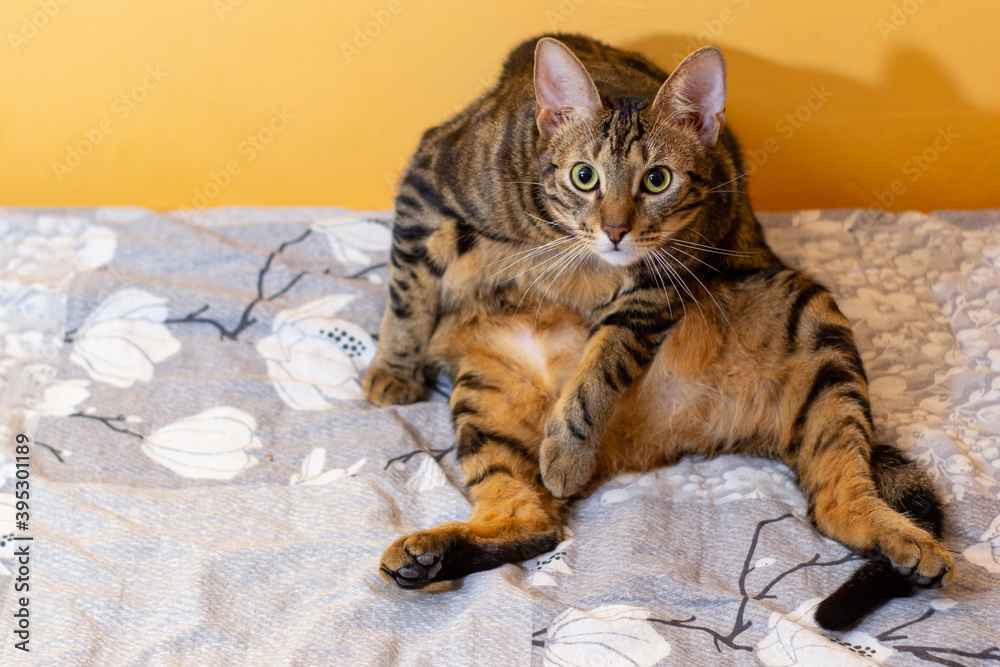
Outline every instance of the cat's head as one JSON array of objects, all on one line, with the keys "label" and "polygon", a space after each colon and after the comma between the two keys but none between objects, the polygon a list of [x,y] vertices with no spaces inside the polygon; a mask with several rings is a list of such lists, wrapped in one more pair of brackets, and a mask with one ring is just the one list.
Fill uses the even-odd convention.
[{"label": "cat's head", "polygon": [[628,97],[603,103],[591,76],[577,57],[558,40],[543,37],[536,45],[534,77],[541,171],[553,220],[579,238],[592,252],[611,264],[621,266],[654,260],[655,250],[682,232],[695,233],[716,163],[725,152],[717,145],[725,122],[726,77],[724,56],[716,47],[704,47],[687,57],[661,86],[654,100]]}]

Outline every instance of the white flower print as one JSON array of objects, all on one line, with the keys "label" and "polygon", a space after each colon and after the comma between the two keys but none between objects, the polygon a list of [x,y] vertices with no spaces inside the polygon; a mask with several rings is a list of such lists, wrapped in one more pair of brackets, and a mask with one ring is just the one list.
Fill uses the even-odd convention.
[{"label": "white flower print", "polygon": [[85,219],[72,217],[40,216],[37,223],[37,234],[26,235],[17,242],[16,255],[8,260],[6,268],[21,280],[28,282],[65,284],[75,273],[94,270],[107,264],[113,258],[117,243],[116,236],[112,230],[103,226],[89,224]]},{"label": "white flower print", "polygon": [[921,308],[917,307],[917,299],[913,294],[901,291],[884,293],[868,287],[859,287],[856,297],[845,299],[839,302],[839,307],[855,326],[864,321],[873,329],[883,331],[893,329],[908,321],[921,320],[925,316]]},{"label": "white flower print", "polygon": [[783,483],[787,486],[788,478],[777,470],[770,470],[747,466],[740,466],[732,470],[725,471],[722,476],[724,481],[720,488],[716,489],[716,494],[725,494],[717,502],[724,502],[730,500],[772,497],[776,482]]},{"label": "white flower print", "polygon": [[70,359],[89,373],[92,379],[122,388],[129,388],[137,381],[148,382],[152,379],[155,365],[179,351],[181,346],[163,323],[168,314],[167,300],[138,289],[126,289],[113,294],[87,316],[80,328],[72,334],[73,350]]},{"label": "white flower print", "polygon": [[62,342],[57,336],[49,335],[37,330],[32,330],[19,333],[8,333],[3,335],[2,353],[9,358],[29,363],[55,359],[61,346]]},{"label": "white flower print", "polygon": [[930,606],[937,611],[945,611],[957,605],[959,603],[955,600],[947,597],[939,597],[941,598],[936,598],[930,601]]},{"label": "white flower print", "polygon": [[833,637],[820,630],[813,619],[813,614],[821,599],[817,598],[805,602],[789,615],[772,612],[769,622],[770,633],[756,645],[756,656],[768,667],[811,667],[815,665],[836,665],[846,667],[860,667],[881,664],[895,652],[891,647],[884,646],[868,634],[856,630]]},{"label": "white flower print", "polygon": [[[14,535],[16,510],[15,509],[15,496],[11,493],[0,493],[0,560],[9,559],[14,558],[15,543],[12,539]],[[1,561],[0,564],[0,576],[9,576],[12,574]]]},{"label": "white flower print", "polygon": [[370,335],[354,323],[332,317],[354,298],[348,295],[335,295],[308,303],[298,308],[281,311],[272,322],[272,334],[257,343],[257,351],[266,361],[268,373],[280,397],[290,407],[301,410],[323,410],[334,407],[327,399],[363,399],[360,384],[361,371],[369,365],[374,355],[375,344]]},{"label": "white flower print", "polygon": [[600,497],[600,502],[604,504],[619,503],[644,494],[652,490],[662,471],[655,470],[643,473],[629,473],[618,475],[614,481],[623,486],[602,491]]},{"label": "white flower print", "polygon": [[966,559],[978,566],[983,568],[992,573],[1000,574],[1000,514],[993,521],[988,529],[980,538],[981,542],[967,548],[963,553]]},{"label": "white flower print", "polygon": [[996,373],[1000,373],[1000,349],[992,349],[987,351],[987,357],[990,363],[990,369]]},{"label": "white flower print", "polygon": [[568,538],[558,544],[552,551],[537,557],[528,562],[525,567],[531,572],[531,585],[538,587],[556,586],[558,581],[551,575],[555,573],[568,574],[573,574],[567,562],[568,549],[573,540]]},{"label": "white flower print", "polygon": [[1000,435],[1000,405],[992,405],[979,409],[976,413],[977,422],[981,429],[986,432]]},{"label": "white flower print", "polygon": [[610,488],[600,492],[600,502],[605,504],[622,502],[638,496],[669,497],[674,500],[696,498],[716,504],[763,498],[779,500],[795,511],[804,506],[805,501],[790,471],[779,463],[764,460],[754,461],[753,465],[746,465],[744,457],[724,456],[709,460],[685,460],[677,466],[647,472],[620,475],[607,485],[620,484],[617,488]]},{"label": "white flower print", "polygon": [[366,464],[366,458],[362,458],[346,469],[335,468],[323,472],[326,456],[326,448],[315,448],[303,461],[300,473],[292,474],[290,485],[298,485],[311,486],[327,484],[341,478],[353,476]]},{"label": "white flower print", "polygon": [[28,407],[33,410],[49,416],[67,416],[77,411],[77,405],[90,397],[90,381],[74,379],[57,381],[45,387],[42,391],[42,399],[28,399]]},{"label": "white flower print", "polygon": [[423,456],[421,463],[414,475],[407,482],[406,487],[421,493],[425,493],[435,488],[445,486],[449,483],[443,469],[437,461],[431,456]]},{"label": "white flower print", "polygon": [[791,474],[786,468],[768,461],[755,462],[757,465],[731,464],[729,469],[721,468],[714,460],[697,464],[696,469],[705,473],[685,476],[672,475],[671,479],[683,484],[681,491],[717,504],[743,500],[771,498],[784,502],[793,508],[802,506],[803,498]]},{"label": "white flower print", "polygon": [[246,452],[262,446],[255,434],[256,422],[252,416],[238,408],[219,406],[157,429],[143,440],[142,451],[154,461],[185,477],[207,479],[230,479],[243,470],[257,464],[257,459]]},{"label": "white flower print", "polygon": [[843,231],[849,222],[854,222],[850,218],[844,222],[826,219],[822,218],[824,211],[816,209],[804,210],[794,215],[791,223],[793,227],[800,227],[807,236],[814,236],[823,237],[836,235]]},{"label": "white flower print", "polygon": [[387,252],[391,244],[391,232],[388,226],[360,216],[353,212],[336,218],[319,221],[311,227],[325,235],[335,259],[343,263],[366,265],[371,263],[370,252]]},{"label": "white flower print", "polygon": [[[13,479],[16,472],[16,467],[14,461],[8,461],[5,455],[0,451],[0,487],[3,487],[8,479]],[[0,525],[0,529],[4,526]]]},{"label": "white flower print", "polygon": [[65,322],[66,302],[66,295],[43,286],[29,287],[22,282],[0,280],[0,333],[17,332],[53,332],[61,329]]},{"label": "white flower print", "polygon": [[587,667],[600,665],[610,667],[650,667],[671,653],[671,645],[647,621],[650,613],[644,609],[623,605],[607,605],[589,611],[570,609],[559,615],[548,629],[548,637],[545,641],[544,667]]}]

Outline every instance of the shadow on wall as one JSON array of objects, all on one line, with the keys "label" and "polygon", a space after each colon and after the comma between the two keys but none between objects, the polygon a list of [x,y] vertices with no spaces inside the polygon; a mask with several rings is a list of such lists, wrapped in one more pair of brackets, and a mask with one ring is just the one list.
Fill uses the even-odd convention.
[{"label": "shadow on wall", "polygon": [[[852,206],[888,210],[931,210],[956,206],[957,201],[967,208],[1000,208],[1000,110],[974,109],[932,56],[916,50],[898,49],[891,52],[879,84],[871,85],[827,72],[782,66],[739,50],[723,48],[728,64],[727,122],[743,146],[755,208],[763,211]],[[691,49],[691,37],[665,34],[627,43],[621,47],[644,54],[669,72]]]}]

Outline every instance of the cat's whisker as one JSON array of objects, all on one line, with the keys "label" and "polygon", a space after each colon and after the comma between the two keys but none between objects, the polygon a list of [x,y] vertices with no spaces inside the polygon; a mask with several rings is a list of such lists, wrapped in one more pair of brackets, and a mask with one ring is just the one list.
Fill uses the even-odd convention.
[{"label": "cat's whisker", "polygon": [[[556,257],[552,257],[554,258],[544,259],[537,263],[535,263],[510,278],[500,281],[500,284],[511,282],[515,280],[526,273],[538,268],[540,264],[550,261]],[[563,248],[562,251],[567,253],[570,249],[568,248]],[[559,255],[555,256],[559,258]]]},{"label": "cat's whisker", "polygon": [[691,269],[671,255],[668,251],[664,250],[674,261],[691,274],[716,305],[720,313],[733,333],[736,334],[735,328],[733,327],[721,305],[713,294]]},{"label": "cat's whisker", "polygon": [[524,291],[516,307],[512,317],[516,315],[525,298],[539,280],[553,270],[572,257],[572,251],[575,249],[571,247],[567,249],[561,249],[560,253],[545,262],[550,262],[549,266],[537,276],[535,278]]},{"label": "cat's whisker", "polygon": [[709,264],[696,256],[689,253],[678,247],[673,248],[681,253],[682,253],[698,262],[711,269],[719,273],[722,273],[718,268]]},{"label": "cat's whisker", "polygon": [[751,172],[748,171],[741,174],[734,178],[719,184],[708,189],[706,192],[711,192],[728,184],[738,180],[746,176]]},{"label": "cat's whisker", "polygon": [[512,277],[500,281],[500,284],[511,283],[521,276],[559,258],[567,252],[571,250],[571,246],[558,249],[552,248],[548,250],[559,250],[558,254],[552,257],[541,259],[533,263]]},{"label": "cat's whisker", "polygon": [[538,254],[542,254],[556,246],[571,240],[569,237],[563,237],[549,242],[540,246],[536,246],[513,254],[502,257],[488,264],[488,267],[507,260],[524,255],[527,255],[519,259],[510,264],[491,276],[489,277],[494,277],[513,267],[517,264]]},{"label": "cat's whisker", "polygon": [[526,212],[525,213],[526,215],[542,223],[544,223],[558,230],[568,234],[569,236],[573,236],[572,226],[566,221],[561,220],[553,221],[549,221]]},{"label": "cat's whisker", "polygon": [[[691,291],[678,273],[671,267],[664,257],[662,257],[658,248],[654,248],[653,255],[656,262],[666,271],[668,279],[676,294],[680,299],[682,310],[686,319],[687,315],[686,308],[686,304],[678,288],[678,282],[684,290],[695,304],[701,310],[700,306]],[[704,314],[702,311],[702,318],[704,319]]]},{"label": "cat's whisker", "polygon": [[572,267],[571,271],[575,269],[586,257],[587,249],[581,245],[573,250],[574,256],[572,260],[568,262],[553,276],[545,290],[540,297],[533,322],[533,330],[537,323],[537,318],[541,307],[549,290],[567,268]]},{"label": "cat's whisker", "polygon": [[648,254],[644,254],[642,258],[645,265],[652,275],[656,278],[664,292],[664,296],[667,297],[668,313],[671,319],[673,319],[671,301],[669,298],[669,293],[663,280],[659,272],[650,260],[650,256]]},{"label": "cat's whisker", "polygon": [[676,239],[672,239],[668,242],[674,245],[679,245],[691,249],[696,249],[715,254],[744,257],[752,256],[752,253],[737,251],[727,250],[703,244]]},{"label": "cat's whisker", "polygon": [[[543,258],[548,253],[557,249],[554,247],[549,247],[545,248],[539,248],[533,249],[533,252],[525,256],[510,263],[489,276],[491,279],[507,272],[523,262],[534,259],[538,260]],[[537,266],[537,262],[530,262],[528,266],[515,275],[501,280],[501,284],[515,279],[526,272]]]},{"label": "cat's whisker", "polygon": [[[539,217],[533,215],[529,213],[525,212],[526,215],[531,218],[547,225],[558,228],[559,227],[559,223],[552,221],[545,220]],[[541,226],[540,224],[535,226]]]},{"label": "cat's whisker", "polygon": [[[550,266],[537,277],[528,288],[522,296],[522,301],[527,294],[540,279],[553,272],[558,271],[549,282],[544,293],[539,300],[539,307],[544,300],[545,294],[565,268],[577,258],[585,248],[581,246],[567,250],[561,260]],[[520,308],[520,301],[517,307]],[[537,319],[537,309],[536,311],[536,321]]]}]

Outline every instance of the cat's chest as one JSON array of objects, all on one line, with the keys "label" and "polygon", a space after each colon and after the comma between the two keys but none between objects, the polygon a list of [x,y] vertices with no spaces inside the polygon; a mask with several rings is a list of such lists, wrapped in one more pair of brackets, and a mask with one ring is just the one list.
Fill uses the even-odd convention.
[{"label": "cat's chest", "polygon": [[623,277],[600,265],[600,261],[585,250],[576,252],[556,246],[552,248],[527,248],[498,243],[484,243],[454,260],[448,265],[443,278],[443,302],[446,311],[472,308],[492,311],[538,303],[543,300],[565,305],[586,316],[600,303],[608,302],[623,283]]}]

